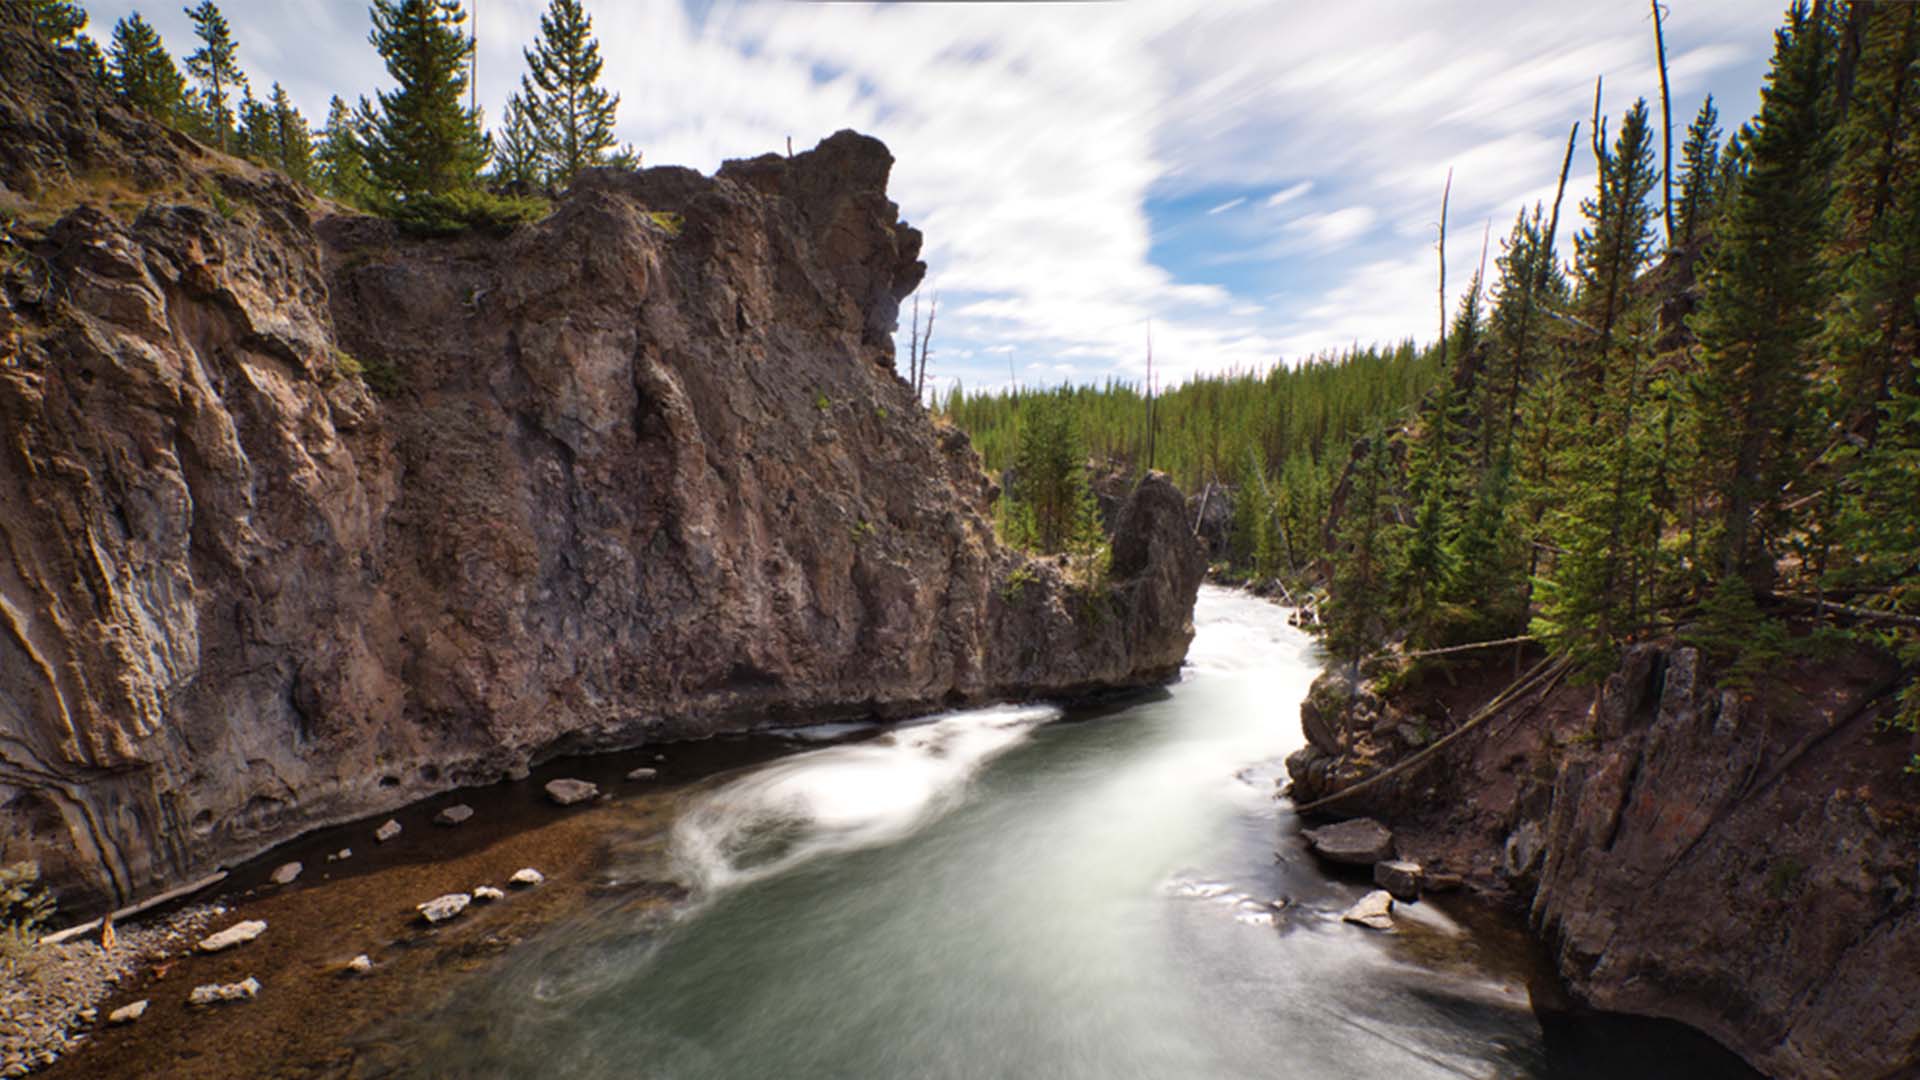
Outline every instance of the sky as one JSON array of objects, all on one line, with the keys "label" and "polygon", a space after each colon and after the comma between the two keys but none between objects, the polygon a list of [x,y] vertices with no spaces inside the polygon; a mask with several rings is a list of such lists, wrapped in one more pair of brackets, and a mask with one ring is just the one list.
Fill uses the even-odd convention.
[{"label": "sky", "polygon": [[[938,293],[929,382],[939,392],[1143,377],[1150,325],[1155,380],[1166,386],[1201,372],[1262,370],[1349,345],[1432,339],[1439,325],[1435,241],[1442,189],[1452,169],[1447,275],[1450,307],[1470,285],[1489,226],[1495,254],[1520,207],[1551,200],[1570,124],[1583,121],[1561,226],[1563,259],[1594,173],[1587,128],[1597,76],[1612,123],[1641,95],[1658,110],[1659,84],[1649,9],[1628,0],[1397,0],[1030,3],[815,3],[796,0],[586,0],[606,60],[602,80],[622,96],[617,134],[654,164],[713,170],[724,160],[810,145],[845,127],[880,137],[896,157],[889,194],[925,237],[922,307]],[[229,0],[223,5],[257,92],[279,80],[317,127],[332,93],[352,100],[388,84],[358,0]],[[1783,4],[1757,0],[1671,0],[1665,22],[1677,153],[1687,123],[1710,92],[1729,130],[1753,114]],[[476,10],[480,101],[492,119],[518,84],[545,0],[467,0]],[[179,59],[194,47],[179,0],[160,5],[92,0],[93,32],[104,40],[116,18],[139,8]],[[909,308],[902,306],[901,368]]]}]

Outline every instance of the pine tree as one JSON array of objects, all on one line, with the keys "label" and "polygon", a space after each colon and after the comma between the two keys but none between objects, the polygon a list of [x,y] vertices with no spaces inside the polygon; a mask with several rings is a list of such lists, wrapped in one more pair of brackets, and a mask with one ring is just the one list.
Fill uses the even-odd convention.
[{"label": "pine tree", "polygon": [[38,35],[49,44],[62,47],[74,47],[80,39],[80,33],[88,24],[88,16],[83,6],[73,0],[28,0],[32,13],[34,28]]},{"label": "pine tree", "polygon": [[313,179],[313,145],[308,125],[282,86],[275,82],[269,102],[270,126],[267,150],[270,163],[295,181],[304,185],[311,184]]},{"label": "pine tree", "polygon": [[1084,441],[1073,409],[1065,399],[1053,393],[1032,395],[1021,409],[1022,424],[1012,497],[1015,541],[1045,554],[1085,550],[1099,541],[1098,512],[1086,477]]},{"label": "pine tree", "polygon": [[362,101],[358,117],[362,151],[373,186],[382,197],[402,201],[420,194],[444,195],[472,189],[489,152],[477,114],[464,106],[473,41],[462,29],[467,16],[459,0],[375,0],[370,11],[373,27],[368,40],[379,52],[397,85],[394,90],[377,92],[377,109]]},{"label": "pine tree", "polygon": [[202,84],[199,103],[206,130],[223,152],[227,150],[237,120],[230,103],[235,87],[246,90],[246,77],[238,66],[237,46],[225,17],[212,0],[202,0],[197,6],[185,9],[202,44],[200,48],[186,57],[187,71]]},{"label": "pine tree", "polygon": [[236,111],[238,120],[234,149],[240,155],[263,164],[271,163],[273,141],[273,119],[270,107],[252,95],[249,87],[243,87],[241,100]]},{"label": "pine tree", "polygon": [[529,194],[547,188],[545,170],[524,98],[517,93],[510,96],[506,105],[502,127],[493,137],[493,166],[492,179],[495,185],[516,194]]},{"label": "pine tree", "polygon": [[165,122],[178,124],[186,92],[185,81],[157,32],[137,12],[118,21],[114,27],[110,53],[113,84],[128,103]]},{"label": "pine tree", "polygon": [[1659,519],[1642,493],[1650,456],[1640,425],[1651,317],[1631,286],[1652,255],[1655,211],[1647,201],[1657,179],[1646,103],[1641,99],[1628,113],[1611,150],[1605,144],[1603,126],[1594,135],[1599,190],[1581,205],[1590,222],[1576,237],[1575,273],[1579,283],[1578,306],[1586,316],[1574,354],[1581,358],[1581,382],[1590,387],[1583,429],[1565,441],[1554,469],[1565,490],[1547,512],[1546,523],[1561,549],[1551,574],[1537,582],[1541,609],[1533,630],[1558,648],[1596,666],[1610,660],[1614,644],[1639,622],[1641,581],[1635,573],[1636,559],[1659,529]]},{"label": "pine tree", "polygon": [[327,120],[313,153],[314,173],[320,187],[329,197],[351,205],[364,208],[370,205],[373,192],[358,139],[356,122],[347,104],[337,95],[331,98]]},{"label": "pine tree", "polygon": [[1721,132],[1718,123],[1718,114],[1711,95],[1708,95],[1694,121],[1689,125],[1682,150],[1681,194],[1678,209],[1680,241],[1684,244],[1691,244],[1714,207],[1719,181]]},{"label": "pine tree", "polygon": [[1827,319],[1823,351],[1832,358],[1828,410],[1831,420],[1873,442],[1884,412],[1878,406],[1902,386],[1910,358],[1920,352],[1920,5],[1873,5],[1862,8],[1866,21],[1849,110],[1835,137],[1839,150],[1829,222],[1832,238],[1827,259],[1839,270],[1835,303]]},{"label": "pine tree", "polygon": [[1325,615],[1328,647],[1337,655],[1353,662],[1377,650],[1386,638],[1395,608],[1388,596],[1388,584],[1400,576],[1399,551],[1392,522],[1394,501],[1392,456],[1385,436],[1376,434],[1359,447],[1339,531],[1340,556],[1337,560]]},{"label": "pine tree", "polygon": [[582,168],[611,163],[631,155],[615,154],[614,122],[620,98],[597,84],[603,63],[590,21],[579,0],[553,0],[540,20],[540,32],[532,48],[523,50],[529,72],[523,77],[520,98],[547,181],[558,187],[566,187]]},{"label": "pine tree", "polygon": [[1779,493],[1805,460],[1800,455],[1808,362],[1829,288],[1821,259],[1829,197],[1825,102],[1832,57],[1831,32],[1797,3],[1779,33],[1758,121],[1748,143],[1746,172],[1733,191],[1703,277],[1702,299],[1690,323],[1699,340],[1702,362],[1696,385],[1706,457],[1722,466],[1719,494],[1722,508],[1719,573],[1759,583],[1772,577],[1771,545],[1783,523]]}]

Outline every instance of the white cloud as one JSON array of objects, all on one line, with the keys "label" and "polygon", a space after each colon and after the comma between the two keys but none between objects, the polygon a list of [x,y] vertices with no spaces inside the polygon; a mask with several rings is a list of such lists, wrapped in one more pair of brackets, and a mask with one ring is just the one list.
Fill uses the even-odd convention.
[{"label": "white cloud", "polygon": [[[943,291],[933,376],[1003,381],[1005,352],[1045,366],[1071,359],[1076,378],[1143,371],[1147,320],[1152,319],[1156,374],[1257,366],[1316,347],[1433,333],[1432,241],[1441,180],[1455,168],[1454,205],[1463,237],[1489,218],[1503,232],[1522,199],[1550,198],[1568,123],[1588,116],[1594,75],[1605,74],[1610,113],[1657,89],[1645,10],[1576,0],[1503,8],[1496,36],[1476,0],[1393,0],[1307,7],[1254,0],[1216,0],[1202,7],[1165,0],[1096,5],[700,3],[587,1],[607,60],[603,78],[623,96],[618,134],[654,163],[713,169],[724,159],[812,143],[846,126],[880,136],[896,156],[890,195],[926,237],[925,256]],[[261,89],[279,78],[317,123],[332,92],[353,99],[386,82],[358,3],[253,0],[228,5],[244,61]],[[1778,9],[1744,0],[1698,0],[1675,6],[1667,24],[1678,126],[1712,88],[1732,126],[1749,110]],[[1206,283],[1177,276],[1148,208],[1149,197],[1198,194],[1211,199],[1219,230],[1244,229],[1245,244],[1184,262],[1236,270]],[[518,80],[543,0],[485,0],[479,13],[481,100],[493,118]],[[177,3],[149,13],[177,57],[192,47]],[[1466,285],[1479,245],[1450,243],[1449,280]],[[93,0],[94,32],[103,39],[130,0]],[[1562,225],[1570,233],[1584,189],[1577,166]],[[1266,189],[1257,214],[1227,214]],[[1279,293],[1251,283],[1264,273],[1287,284]],[[1276,230],[1274,209],[1294,216]]]}]

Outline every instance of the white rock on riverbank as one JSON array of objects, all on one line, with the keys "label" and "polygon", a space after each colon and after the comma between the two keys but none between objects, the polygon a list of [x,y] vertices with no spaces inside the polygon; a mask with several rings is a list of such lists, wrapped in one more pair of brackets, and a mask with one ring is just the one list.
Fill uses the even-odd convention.
[{"label": "white rock on riverbank", "polygon": [[240,982],[225,984],[206,984],[196,987],[189,996],[188,1003],[193,1006],[205,1006],[237,1001],[250,1000],[256,997],[262,986],[256,978],[250,976]]},{"label": "white rock on riverbank", "polygon": [[1376,930],[1392,930],[1394,925],[1392,914],[1394,900],[1386,890],[1375,890],[1365,896],[1342,915],[1342,920]]},{"label": "white rock on riverbank", "polygon": [[436,924],[454,918],[463,912],[473,900],[468,893],[454,893],[440,896],[416,906],[416,909],[429,924]]},{"label": "white rock on riverbank", "polygon": [[527,867],[517,871],[509,879],[511,884],[521,887],[528,887],[537,886],[543,883],[545,879],[541,872],[531,867]]},{"label": "white rock on riverbank", "polygon": [[216,953],[254,940],[266,931],[267,923],[263,920],[251,920],[237,923],[200,941],[197,946],[198,951],[205,953]]}]

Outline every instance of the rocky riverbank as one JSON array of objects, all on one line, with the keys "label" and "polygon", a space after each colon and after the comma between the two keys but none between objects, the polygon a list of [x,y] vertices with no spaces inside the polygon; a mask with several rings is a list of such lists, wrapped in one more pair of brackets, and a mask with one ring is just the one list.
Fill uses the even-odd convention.
[{"label": "rocky riverbank", "polygon": [[[1467,663],[1397,674],[1390,694],[1376,689],[1382,669],[1329,669],[1301,708],[1308,745],[1289,760],[1293,800],[1335,817],[1370,815],[1392,825],[1397,853],[1524,913],[1571,996],[1565,1007],[1670,1018],[1705,1032],[1772,1077],[1904,1076],[1920,1058],[1920,918],[1913,853],[1920,841],[1920,793],[1904,772],[1907,738],[1880,728],[1896,670],[1883,658],[1858,650],[1794,662],[1756,692],[1716,685],[1697,650],[1671,642],[1629,648],[1620,668],[1597,686],[1544,678],[1477,727],[1443,744],[1536,660],[1507,650]],[[1337,793],[1408,762],[1411,766],[1347,797]]]},{"label": "rocky riverbank", "polygon": [[919,236],[885,195],[892,158],[878,141],[845,131],[804,153],[730,162],[711,178],[680,168],[588,174],[542,221],[507,234],[424,239],[318,199],[276,174],[208,150],[123,108],[6,15],[0,23],[0,205],[10,216],[0,297],[0,670],[0,859],[38,861],[71,916],[89,915],[233,864],[309,830],[515,775],[555,757],[833,716],[897,718],[954,704],[1154,683],[1178,672],[1203,562],[1171,483],[1149,476],[1118,509],[1110,577],[1090,583],[998,545],[988,516],[993,490],[964,434],[930,420],[892,364],[897,306],[923,276]]}]

